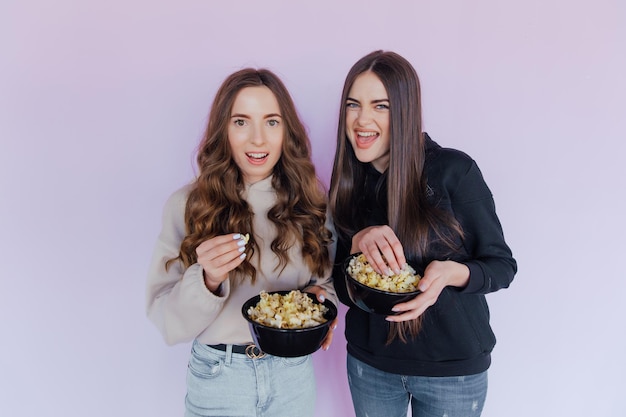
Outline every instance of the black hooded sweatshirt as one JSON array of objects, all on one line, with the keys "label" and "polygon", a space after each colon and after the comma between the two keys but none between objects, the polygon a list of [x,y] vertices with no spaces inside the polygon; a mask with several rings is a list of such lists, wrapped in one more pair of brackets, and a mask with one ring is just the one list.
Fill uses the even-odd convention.
[{"label": "black hooded sweatshirt", "polygon": [[[345,335],[348,343],[347,350],[354,357],[380,370],[396,374],[423,376],[452,376],[471,375],[487,370],[491,361],[491,353],[496,341],[489,322],[489,309],[484,295],[509,286],[517,270],[517,264],[504,238],[491,193],[475,161],[461,151],[441,147],[426,135],[426,156],[424,169],[426,175],[430,202],[453,214],[462,227],[464,236],[459,249],[452,253],[435,244],[425,260],[407,260],[422,272],[430,261],[450,259],[467,265],[470,271],[469,283],[464,289],[445,287],[436,303],[425,311],[420,332],[415,339],[409,339],[407,343],[396,340],[386,346],[389,325],[384,316],[365,312],[350,301],[346,288],[343,263],[349,255],[352,240],[339,237],[336,260],[333,273],[335,286],[340,301],[348,306]],[[368,164],[364,196],[359,202],[367,225],[388,225],[386,203],[386,175],[380,173]]]}]

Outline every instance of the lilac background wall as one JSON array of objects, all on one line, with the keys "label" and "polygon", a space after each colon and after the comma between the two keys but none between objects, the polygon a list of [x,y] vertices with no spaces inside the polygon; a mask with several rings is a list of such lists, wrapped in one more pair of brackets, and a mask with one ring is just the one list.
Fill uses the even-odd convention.
[{"label": "lilac background wall", "polygon": [[[340,89],[347,70],[356,59],[376,48],[391,49],[403,54],[415,65],[422,80],[427,131],[440,143],[466,151],[476,159],[492,189],[507,238],[519,262],[520,271],[511,289],[489,296],[497,343],[484,416],[623,416],[626,363],[624,251],[624,201],[626,8],[620,0],[438,1],[230,1],[65,0],[4,0],[0,6],[0,255],[0,416],[62,415],[67,416],[181,416],[188,345],[166,347],[144,313],[144,284],[148,261],[159,229],[162,205],[169,193],[193,177],[193,151],[200,137],[213,93],[226,75],[244,66],[266,66],[279,73],[287,84],[310,131],[318,173],[327,183],[332,160]],[[330,351],[315,355],[319,383],[317,416],[352,416],[345,375],[345,341],[339,335]]]}]

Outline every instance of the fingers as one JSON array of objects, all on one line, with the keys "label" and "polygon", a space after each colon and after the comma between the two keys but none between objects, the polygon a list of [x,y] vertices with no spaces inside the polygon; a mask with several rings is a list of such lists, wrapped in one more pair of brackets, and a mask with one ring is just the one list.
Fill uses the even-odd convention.
[{"label": "fingers", "polygon": [[315,295],[319,303],[324,303],[327,297],[327,292],[321,287],[317,285],[313,285],[305,289],[305,291]]},{"label": "fingers", "polygon": [[338,318],[335,318],[331,323],[329,327],[329,330],[321,346],[324,351],[327,351],[332,343],[332,342],[334,331],[337,327],[338,323]]},{"label": "fingers", "polygon": [[[321,345],[321,347],[324,351],[328,350],[332,342],[333,336],[333,332],[336,328],[338,323],[338,318],[335,318],[331,323],[328,331]],[[321,287],[317,285],[313,285],[313,286],[306,288],[306,292],[316,295],[317,300],[322,303],[326,300],[327,294],[326,290]]]},{"label": "fingers", "polygon": [[420,281],[419,288],[422,292],[410,301],[395,305],[392,310],[400,314],[386,317],[387,321],[398,322],[415,319],[422,314],[437,301],[441,293],[448,283],[448,272],[455,268],[454,263],[446,262],[432,261],[427,267],[424,273],[424,277]]},{"label": "fingers", "polygon": [[358,248],[365,256],[376,272],[385,275],[399,274],[406,261],[402,245],[392,229],[388,226],[374,226],[363,230],[355,235],[356,244]]},{"label": "fingers", "polygon": [[220,255],[230,250],[244,247],[246,243],[244,236],[238,233],[232,233],[234,234],[223,235],[214,237],[203,242],[196,248],[196,252],[199,256],[204,253],[211,252],[216,255]]},{"label": "fingers", "polygon": [[227,278],[229,272],[242,263],[245,258],[245,240],[242,235],[237,233],[219,236],[207,240],[200,244],[196,250],[198,264],[202,265],[206,278],[215,283],[221,282]]},{"label": "fingers", "polygon": [[390,267],[384,259],[390,259],[390,264],[393,264],[394,260],[390,258],[386,258],[389,256],[390,248],[387,242],[380,244],[376,242],[370,242],[360,246],[361,251],[375,271],[383,275],[393,275],[393,272]]},{"label": "fingers", "polygon": [[400,314],[389,316],[386,317],[386,320],[392,322],[399,322],[413,320],[421,316],[430,305],[426,303],[419,303],[416,307],[412,307],[413,304],[407,303],[403,303],[396,305],[393,309],[394,311],[398,311]]}]

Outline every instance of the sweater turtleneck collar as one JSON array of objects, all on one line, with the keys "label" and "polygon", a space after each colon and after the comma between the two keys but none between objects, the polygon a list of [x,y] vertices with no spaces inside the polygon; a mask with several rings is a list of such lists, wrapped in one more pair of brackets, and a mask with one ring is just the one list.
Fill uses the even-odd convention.
[{"label": "sweater turtleneck collar", "polygon": [[245,186],[245,190],[248,191],[269,191],[273,190],[272,183],[272,181],[273,175],[271,175],[262,180],[252,183],[246,183]]}]

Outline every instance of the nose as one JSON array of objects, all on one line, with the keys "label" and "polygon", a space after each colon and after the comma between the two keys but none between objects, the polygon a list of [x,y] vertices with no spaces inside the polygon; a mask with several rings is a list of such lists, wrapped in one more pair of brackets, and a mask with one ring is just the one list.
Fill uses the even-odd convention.
[{"label": "nose", "polygon": [[366,108],[360,108],[358,112],[357,119],[357,124],[360,126],[365,126],[370,123],[373,119],[372,111]]},{"label": "nose", "polygon": [[263,125],[254,125],[254,127],[251,131],[250,142],[255,145],[260,146],[264,144],[265,142],[265,133],[263,127]]}]

